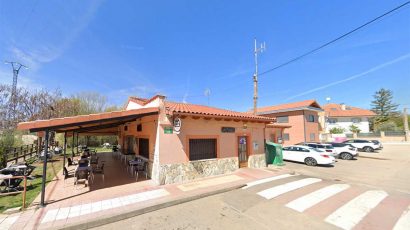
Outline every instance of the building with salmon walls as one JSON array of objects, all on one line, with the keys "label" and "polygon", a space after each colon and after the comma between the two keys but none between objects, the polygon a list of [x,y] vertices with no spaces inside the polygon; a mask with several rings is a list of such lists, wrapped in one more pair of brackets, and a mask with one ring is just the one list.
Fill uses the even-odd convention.
[{"label": "building with salmon walls", "polygon": [[124,110],[112,112],[19,123],[18,128],[22,130],[28,130],[32,132],[53,131],[72,136],[77,135],[116,135],[123,155],[129,155],[131,160],[135,155],[148,161],[148,173],[150,178],[158,184],[166,184],[189,181],[197,178],[234,172],[241,167],[265,167],[265,131],[268,125],[274,126],[274,118],[262,116],[256,116],[248,113],[238,112],[206,106],[167,101],[165,96],[158,95],[149,99],[129,97]]},{"label": "building with salmon walls", "polygon": [[275,124],[286,126],[283,133],[277,132],[272,132],[268,134],[268,138],[276,142],[286,145],[295,144],[301,142],[316,142],[320,141],[320,137],[319,137],[322,127],[319,122],[319,112],[323,111],[322,107],[314,100],[307,100],[303,101],[277,105],[257,108],[257,115],[264,116],[277,119]]}]

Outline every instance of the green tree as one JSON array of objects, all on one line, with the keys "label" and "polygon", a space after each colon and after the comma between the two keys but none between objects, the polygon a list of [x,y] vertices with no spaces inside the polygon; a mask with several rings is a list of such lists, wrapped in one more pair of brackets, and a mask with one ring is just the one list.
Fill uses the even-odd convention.
[{"label": "green tree", "polygon": [[397,116],[397,111],[398,105],[394,103],[393,102],[393,95],[392,91],[387,89],[381,88],[380,90],[376,91],[374,95],[373,94],[374,100],[371,102],[372,110],[375,114],[376,112],[376,116],[373,120],[373,123],[375,127],[379,124],[380,124],[387,121],[391,118]]},{"label": "green tree", "polygon": [[14,144],[14,135],[12,131],[8,130],[0,133],[0,166],[1,168],[6,166],[7,162],[6,160],[6,156],[7,150],[13,146]]},{"label": "green tree", "polygon": [[353,125],[349,126],[349,130],[353,133],[357,133],[355,134],[360,133],[361,130],[356,126],[352,124]]}]

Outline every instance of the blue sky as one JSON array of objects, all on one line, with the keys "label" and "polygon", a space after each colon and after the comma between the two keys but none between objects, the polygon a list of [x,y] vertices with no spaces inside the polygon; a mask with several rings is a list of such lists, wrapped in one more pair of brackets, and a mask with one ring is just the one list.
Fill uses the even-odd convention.
[{"label": "blue sky", "polygon": [[[97,91],[106,95],[112,104],[122,105],[130,95],[149,97],[157,93],[166,94],[170,100],[202,104],[208,103],[204,93],[207,88],[211,90],[210,105],[235,110],[244,111],[251,108],[253,92],[252,75],[254,70],[253,38],[266,42],[267,51],[260,55],[259,68],[262,72],[318,46],[401,4],[405,0],[375,1],[216,1],[80,1],[0,0],[0,60],[20,61],[31,68],[20,73],[19,85],[34,88],[60,89],[67,95],[83,91]],[[331,102],[369,108],[373,93],[382,87],[393,90],[396,102],[400,104],[410,104],[410,5],[397,12],[312,55],[292,64],[261,76],[259,80],[259,105],[264,106],[314,98],[324,105],[326,97],[331,97]],[[12,83],[11,67],[1,64],[0,69],[0,83]]]}]

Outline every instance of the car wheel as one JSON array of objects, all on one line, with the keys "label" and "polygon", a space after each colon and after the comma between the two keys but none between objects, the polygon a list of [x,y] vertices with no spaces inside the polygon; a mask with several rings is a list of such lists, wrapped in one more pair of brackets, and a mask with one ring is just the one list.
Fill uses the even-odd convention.
[{"label": "car wheel", "polygon": [[317,165],[317,161],[313,158],[311,157],[307,157],[309,158],[306,158],[304,162],[305,162],[306,165],[311,166],[316,166]]},{"label": "car wheel", "polygon": [[340,158],[344,160],[349,160],[353,159],[353,155],[349,153],[341,153]]},{"label": "car wheel", "polygon": [[374,152],[374,149],[372,147],[368,146],[366,147],[364,147],[364,151],[367,152]]}]

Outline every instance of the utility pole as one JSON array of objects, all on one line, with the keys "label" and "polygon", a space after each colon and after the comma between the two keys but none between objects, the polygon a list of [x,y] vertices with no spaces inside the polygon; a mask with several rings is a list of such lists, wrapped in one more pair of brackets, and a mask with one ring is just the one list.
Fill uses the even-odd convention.
[{"label": "utility pole", "polygon": [[405,141],[409,141],[409,130],[408,121],[407,108],[403,108],[403,122],[405,134]]},{"label": "utility pole", "polygon": [[17,104],[17,85],[18,75],[21,68],[23,67],[26,69],[28,69],[28,67],[18,62],[15,62],[5,61],[5,64],[11,64],[13,71],[13,77],[12,90],[10,100],[10,109],[9,114],[10,118],[12,116],[14,122],[15,116],[15,112]]},{"label": "utility pole", "polygon": [[257,109],[258,91],[258,55],[259,51],[261,53],[266,50],[265,42],[264,42],[260,44],[260,48],[257,47],[257,42],[255,37],[254,42],[254,48],[255,66],[255,72],[253,76],[254,90],[253,101],[254,103],[253,108],[254,106],[253,113],[255,116],[257,113]]}]

